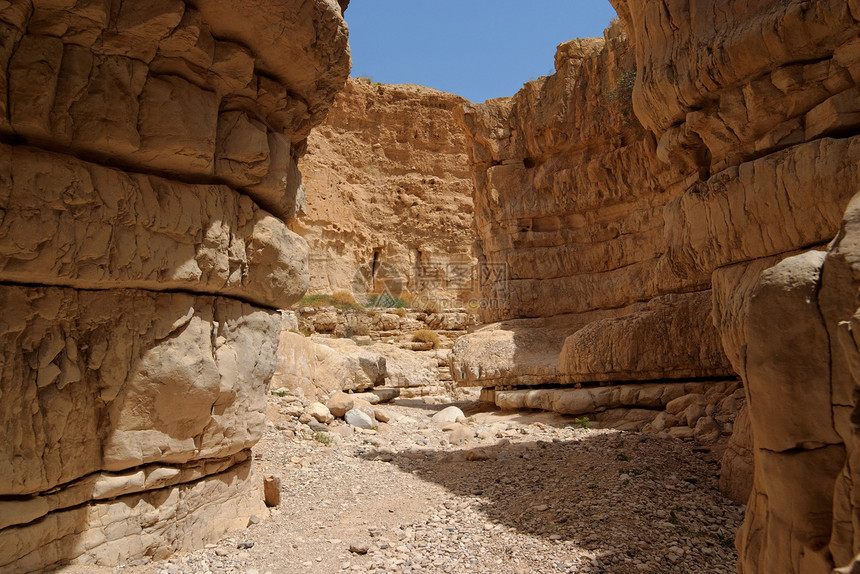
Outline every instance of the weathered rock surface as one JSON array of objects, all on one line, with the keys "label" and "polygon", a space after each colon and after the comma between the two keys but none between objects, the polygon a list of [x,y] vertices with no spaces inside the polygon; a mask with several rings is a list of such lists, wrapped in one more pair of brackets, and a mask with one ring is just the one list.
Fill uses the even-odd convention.
[{"label": "weathered rock surface", "polygon": [[382,343],[377,343],[367,348],[372,352],[380,354],[385,358],[386,370],[386,386],[398,388],[419,387],[429,387],[437,384],[437,357],[433,351],[409,351],[393,345]]},{"label": "weathered rock surface", "polygon": [[[855,215],[851,206],[839,231],[843,210],[860,183],[856,168],[860,65],[857,11],[851,2],[762,2],[751,8],[707,2],[691,6],[685,2],[615,1],[637,51],[637,79],[632,98],[638,119],[656,135],[658,159],[698,166],[700,180],[666,205],[667,264],[684,279],[714,271],[715,317],[727,354],[748,388],[749,428],[741,418],[727,456],[723,485],[731,490],[754,468],[754,485],[744,527],[738,537],[741,572],[829,572],[850,562],[860,549],[852,522],[855,507],[849,487],[855,473],[847,459],[853,448],[850,414],[855,402],[849,345],[842,345],[856,307],[848,255],[854,248],[848,232]],[[788,257],[798,250],[818,246],[837,236],[830,253],[810,252]],[[754,465],[741,455],[748,450],[754,452]],[[680,17],[690,25],[669,26]]]},{"label": "weathered rock surface", "polygon": [[302,161],[302,172],[307,191],[306,215],[292,227],[310,243],[310,293],[354,292],[358,297],[387,288],[393,294],[427,292],[451,300],[472,295],[475,267],[470,250],[473,239],[471,185],[463,133],[453,119],[453,109],[466,100],[434,89],[409,85],[380,85],[361,78],[349,80],[343,92],[338,96],[325,122],[308,138],[308,153]]},{"label": "weathered rock surface", "polygon": [[[858,135],[860,128],[858,9],[852,2],[755,2],[612,0],[622,20],[599,39],[573,41],[558,47],[555,75],[528,84],[515,97],[465,107],[458,119],[466,129],[475,186],[475,224],[479,265],[495,272],[482,274],[483,320],[499,321],[462,338],[455,347],[451,370],[458,385],[480,385],[552,408],[561,390],[512,391],[508,388],[551,383],[634,381],[737,372],[749,386],[749,417],[740,416],[724,461],[722,487],[736,500],[745,499],[755,471],[755,490],[739,542],[743,572],[826,572],[849,563],[860,550],[854,530],[852,443],[850,413],[855,405],[853,381],[841,345],[856,307],[852,272],[842,268],[842,287],[828,293],[823,247],[836,236],[840,241],[825,261],[851,261],[849,239],[839,228],[846,206],[860,186]],[[709,405],[693,403],[658,420],[670,435],[682,438],[714,434]],[[737,409],[740,397],[726,397],[726,410]],[[710,306],[717,331],[707,324]]]},{"label": "weathered rock surface", "polygon": [[[0,565],[34,570],[61,558],[102,561],[123,553],[121,540],[100,549],[113,538],[99,527],[89,532],[90,525],[126,520],[135,513],[125,513],[93,523],[79,520],[115,512],[97,505],[85,513],[69,510],[91,501],[183,484],[171,499],[160,494],[149,502],[164,513],[176,512],[184,490],[197,491],[193,483],[214,472],[228,472],[232,486],[221,493],[251,499],[253,490],[247,469],[241,473],[223,460],[245,453],[259,438],[265,426],[265,389],[275,365],[275,343],[281,320],[277,313],[229,299],[133,290],[81,291],[72,289],[6,286],[0,293],[4,313],[0,321],[4,394],[0,412],[6,433],[0,465],[3,496],[25,497],[16,502],[4,501],[4,526],[19,524],[23,526],[0,530]],[[209,510],[213,519],[211,529],[189,530],[192,539],[216,537],[239,522]],[[132,556],[158,549],[160,526],[141,543],[127,547]],[[192,523],[196,505],[209,506],[204,497],[193,495],[184,509]],[[165,541],[165,549],[195,546],[178,535]],[[53,549],[47,553],[30,546],[37,540]],[[50,513],[53,519],[30,525],[32,521]],[[259,507],[247,501],[245,514]]]},{"label": "weathered rock surface", "polygon": [[302,297],[308,281],[306,244],[279,220],[258,207],[251,199],[225,186],[189,184],[153,176],[128,173],[75,159],[71,156],[38,151],[31,148],[0,146],[0,184],[5,215],[0,226],[0,280],[8,282],[65,285],[81,289],[139,288],[157,291],[172,289],[233,296],[270,307],[288,307]]},{"label": "weathered rock surface", "polygon": [[0,305],[0,369],[2,376],[0,427],[7,432],[0,453],[0,571],[41,571],[60,561],[109,564],[196,548],[248,523],[250,514],[261,512],[261,484],[251,469],[250,451],[265,429],[265,392],[274,369],[281,324],[296,324],[274,310],[298,301],[308,285],[307,246],[287,225],[297,212],[301,186],[297,165],[311,127],[320,122],[349,72],[347,33],[340,6],[330,0],[226,2],[168,0],[108,2],[14,0],[0,3]]},{"label": "weathered rock surface", "polygon": [[654,141],[637,122],[629,102],[637,62],[621,26],[616,24],[603,39],[577,40],[558,47],[555,75],[528,84],[515,97],[466,107],[458,119],[466,129],[476,187],[475,212],[480,264],[497,271],[482,282],[484,320],[507,319],[494,327],[485,327],[461,339],[455,347],[452,370],[457,384],[486,386],[727,376],[733,372],[710,319],[709,271],[688,278],[679,274],[670,260],[665,238],[669,231],[664,207],[683,192],[683,166],[659,166]]},{"label": "weathered rock surface", "polygon": [[609,381],[671,379],[723,376],[731,376],[733,372],[711,318],[711,291],[668,295],[655,298],[632,312],[616,318],[593,321],[565,339],[559,360],[559,371],[571,379],[579,381]]},{"label": "weathered rock surface", "polygon": [[435,423],[451,423],[455,422],[459,419],[466,418],[462,410],[455,406],[449,406],[436,413],[431,417],[431,421]]},{"label": "weathered rock surface", "polygon": [[674,379],[733,375],[731,365],[722,350],[719,336],[711,320],[711,292],[705,291],[687,294],[667,295],[619,309],[598,310],[586,313],[561,315],[549,318],[511,320],[482,327],[458,340],[454,347],[452,371],[455,382],[461,386],[538,385],[549,383]]},{"label": "weathered rock surface", "polygon": [[386,373],[386,358],[380,354],[358,346],[354,341],[347,339],[326,339],[318,337],[309,338],[297,333],[289,332],[281,332],[277,361],[278,365],[271,382],[271,389],[295,391],[300,388],[306,397],[316,397],[322,400],[328,397],[333,391],[361,391],[384,385]]},{"label": "weathered rock surface", "polygon": [[833,568],[850,564],[858,552],[858,534],[851,518],[857,511],[856,495],[852,491],[852,460],[856,455],[856,429],[852,419],[858,379],[858,355],[854,341],[858,286],[856,264],[857,243],[860,236],[860,197],[855,196],[847,210],[840,234],[827,252],[812,251],[789,257],[756,275],[747,268],[745,275],[751,278],[738,311],[726,325],[727,336],[744,343],[738,347],[738,361],[747,388],[752,448],[754,455],[754,480],[747,518],[737,538],[741,571],[830,572]]}]

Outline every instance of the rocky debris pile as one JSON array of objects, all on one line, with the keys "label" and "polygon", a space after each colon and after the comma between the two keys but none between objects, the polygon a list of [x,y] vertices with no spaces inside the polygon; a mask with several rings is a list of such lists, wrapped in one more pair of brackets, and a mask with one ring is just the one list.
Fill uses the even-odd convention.
[{"label": "rocky debris pile", "polygon": [[599,386],[580,388],[535,389],[527,390],[484,390],[481,397],[504,409],[538,409],[576,416],[588,415],[591,420],[608,423],[617,428],[680,438],[695,438],[700,442],[711,443],[732,434],[734,421],[745,402],[745,393],[740,380],[722,382],[652,383]]},{"label": "rocky debris pile", "polygon": [[[743,509],[718,494],[716,474],[719,453],[692,442],[609,429],[581,428],[571,418],[549,413],[477,412],[471,404],[451,405],[467,414],[457,423],[432,421],[444,407],[400,400],[386,407],[393,419],[368,432],[323,433],[295,420],[269,424],[266,436],[253,450],[263,471],[281,480],[282,505],[268,509],[269,517],[241,533],[189,554],[114,571],[132,574],[287,572],[315,574],[319,572],[425,574],[523,574],[575,573],[730,574],[737,556],[731,539],[743,516]],[[459,444],[452,442],[452,423],[468,429],[471,436]],[[286,397],[270,396],[270,407]]]},{"label": "rocky debris pile", "polygon": [[410,336],[416,332],[423,330],[432,330],[440,336],[439,346],[450,348],[453,341],[479,322],[478,316],[463,309],[452,309],[435,312],[414,311],[402,308],[364,308],[342,309],[330,307],[306,307],[300,307],[296,312],[300,331],[309,334],[324,334],[340,337],[367,336],[374,341],[395,340],[404,348],[415,350],[429,350],[425,345],[415,345]]},{"label": "rocky debris pile", "polygon": [[[467,331],[478,318],[473,314],[456,310],[429,314],[399,309],[392,312],[379,312],[362,308],[342,309],[331,307],[303,307],[298,312],[282,311],[282,330],[278,354],[278,365],[270,386],[275,390],[300,391],[307,397],[317,396],[321,401],[335,391],[363,391],[375,388],[398,388],[403,396],[445,396],[449,398],[464,394],[453,383],[450,368],[450,349],[454,339]],[[430,331],[430,325],[446,328],[442,331]]]},{"label": "rocky debris pile", "polygon": [[[315,432],[334,432],[338,434],[376,430],[379,424],[390,422],[392,415],[380,405],[396,399],[399,395],[399,389],[380,389],[361,393],[345,393],[337,390],[319,401],[305,397],[301,391],[293,394],[282,391],[272,391],[273,396],[270,400],[267,414],[269,422],[281,429],[295,421],[307,425]],[[344,430],[344,426],[352,427]]]}]

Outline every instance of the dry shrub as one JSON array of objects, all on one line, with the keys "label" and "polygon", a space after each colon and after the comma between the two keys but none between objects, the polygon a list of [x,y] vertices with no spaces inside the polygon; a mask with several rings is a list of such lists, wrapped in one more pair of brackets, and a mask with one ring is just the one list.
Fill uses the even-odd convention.
[{"label": "dry shrub", "polygon": [[430,314],[433,313],[439,313],[442,309],[440,303],[434,299],[426,298],[418,302],[418,309],[422,312]]},{"label": "dry shrub", "polygon": [[339,291],[332,294],[331,301],[335,304],[354,306],[358,304],[353,294],[349,292],[343,291]]},{"label": "dry shrub", "polygon": [[414,332],[411,339],[415,342],[432,343],[433,349],[437,349],[441,343],[439,335],[434,331],[425,329]]},{"label": "dry shrub", "polygon": [[308,294],[301,299],[298,306],[303,307],[314,307],[318,308],[328,306],[330,303],[330,296],[325,294]]},{"label": "dry shrub", "polygon": [[369,330],[367,326],[362,324],[357,324],[353,325],[347,325],[345,334],[344,335],[345,338],[351,338],[357,336],[365,336],[369,335]]}]

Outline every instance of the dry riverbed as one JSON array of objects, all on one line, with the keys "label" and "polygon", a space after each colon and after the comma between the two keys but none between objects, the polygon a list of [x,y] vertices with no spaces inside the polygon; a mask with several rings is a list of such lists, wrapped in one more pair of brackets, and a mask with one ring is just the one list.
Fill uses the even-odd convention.
[{"label": "dry riverbed", "polygon": [[407,573],[683,573],[734,573],[734,535],[744,511],[717,493],[718,452],[688,442],[608,429],[583,428],[572,419],[547,413],[478,412],[474,405],[461,404],[477,438],[453,446],[452,435],[429,418],[442,407],[413,400],[385,406],[393,420],[367,435],[335,422],[325,434],[289,418],[271,422],[266,436],[254,449],[260,474],[281,478],[282,503],[258,523],[202,550],[165,561],[111,569],[110,572],[172,574],[186,573],[309,574],[346,572]]}]

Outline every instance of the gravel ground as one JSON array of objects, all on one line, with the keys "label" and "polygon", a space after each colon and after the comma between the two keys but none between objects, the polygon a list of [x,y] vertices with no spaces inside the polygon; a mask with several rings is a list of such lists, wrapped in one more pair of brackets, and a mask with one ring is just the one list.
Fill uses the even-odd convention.
[{"label": "gravel ground", "polygon": [[[453,435],[429,417],[446,405],[426,405],[418,401],[400,401],[385,407],[393,420],[366,435],[334,422],[329,433],[317,432],[287,416],[270,422],[269,432],[254,450],[260,473],[281,478],[282,502],[264,520],[205,549],[159,562],[104,570],[116,573],[241,573],[252,574],[365,572],[386,573],[662,573],[734,573],[736,553],[731,540],[743,517],[743,510],[717,493],[718,448],[609,429],[580,428],[572,419],[549,413],[480,412],[461,404],[467,414],[472,414],[466,426],[479,437],[455,446]],[[279,397],[271,397],[276,411]]]}]

